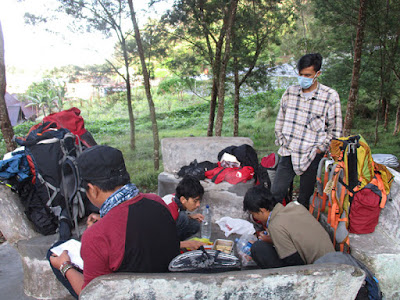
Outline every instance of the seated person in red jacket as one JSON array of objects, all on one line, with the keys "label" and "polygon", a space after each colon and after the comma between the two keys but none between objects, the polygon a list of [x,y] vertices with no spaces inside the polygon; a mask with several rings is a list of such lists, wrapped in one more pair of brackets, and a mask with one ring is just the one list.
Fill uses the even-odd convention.
[{"label": "seated person in red jacket", "polygon": [[[78,157],[77,162],[78,167],[88,199],[100,210],[100,218],[95,217],[89,220],[90,226],[83,234],[81,241],[81,254],[84,264],[83,274],[72,265],[67,251],[63,252],[60,256],[56,256],[49,251],[48,256],[54,273],[76,299],[81,291],[90,281],[99,276],[116,272],[136,272],[140,273],[159,272],[167,272],[170,261],[179,254],[179,242],[175,222],[163,200],[155,194],[142,194],[134,184],[130,183],[130,177],[126,169],[122,153],[117,149],[111,147],[98,145],[87,149]],[[98,222],[93,223],[97,218]]]},{"label": "seated person in red jacket", "polygon": [[185,175],[176,188],[176,193],[167,195],[162,198],[169,209],[173,217],[176,221],[178,236],[181,242],[180,245],[181,248],[187,248],[196,249],[205,244],[205,243],[197,241],[185,241],[186,239],[195,234],[200,230],[200,225],[204,218],[204,217],[201,213],[193,214],[189,214],[186,212],[192,212],[200,207],[200,203],[204,193],[204,189],[199,180],[193,176]]},{"label": "seated person in red jacket", "polygon": [[269,190],[262,185],[258,185],[248,190],[244,198],[243,207],[244,211],[248,211],[255,220],[260,220],[268,234],[261,233],[258,240],[251,246],[251,256],[260,268],[272,268],[298,265],[311,264],[319,258],[330,252],[334,252],[333,244],[328,234],[322,226],[309,212],[303,205],[296,201],[292,201],[288,205],[284,206],[276,201]]}]

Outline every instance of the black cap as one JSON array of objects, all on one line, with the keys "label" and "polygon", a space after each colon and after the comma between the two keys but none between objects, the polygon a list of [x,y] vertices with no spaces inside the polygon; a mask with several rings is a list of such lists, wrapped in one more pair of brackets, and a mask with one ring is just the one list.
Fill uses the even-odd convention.
[{"label": "black cap", "polygon": [[77,162],[78,168],[80,173],[80,177],[84,180],[90,181],[105,180],[111,178],[120,176],[124,176],[127,172],[125,165],[123,156],[121,151],[115,148],[107,146],[101,145],[97,145],[87,149],[78,157]]}]

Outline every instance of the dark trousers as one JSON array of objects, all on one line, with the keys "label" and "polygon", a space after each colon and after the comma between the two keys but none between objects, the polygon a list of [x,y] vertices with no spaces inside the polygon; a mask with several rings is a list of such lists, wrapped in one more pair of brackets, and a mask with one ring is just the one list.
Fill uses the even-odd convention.
[{"label": "dark trousers", "polygon": [[59,245],[65,242],[66,241],[59,240],[61,241],[57,241],[48,251],[46,257],[49,262],[53,272],[58,280],[59,280],[70,293],[71,295],[77,299],[78,299],[79,296],[77,295],[69,282],[62,274],[59,270],[53,267],[50,262],[50,257],[52,253],[50,250],[50,249]]},{"label": "dark trousers", "polygon": [[180,241],[186,240],[188,238],[197,233],[200,229],[200,223],[196,220],[189,218],[189,217],[185,211],[181,211],[176,222],[177,230]]},{"label": "dark trousers", "polygon": [[[271,192],[274,197],[277,201],[281,203],[286,195],[289,187],[293,180],[296,174],[294,172],[291,160],[291,156],[282,156],[279,161],[274,181],[271,188]],[[308,210],[309,206],[309,200],[313,193],[316,180],[316,176],[318,168],[318,165],[324,154],[317,154],[315,158],[312,162],[308,168],[300,177],[300,189],[299,193],[298,202],[305,206]]]},{"label": "dark trousers", "polygon": [[251,250],[251,255],[256,264],[261,268],[275,268],[284,267],[285,263],[279,257],[277,253],[273,244],[267,242],[261,241],[257,241],[252,245]]}]

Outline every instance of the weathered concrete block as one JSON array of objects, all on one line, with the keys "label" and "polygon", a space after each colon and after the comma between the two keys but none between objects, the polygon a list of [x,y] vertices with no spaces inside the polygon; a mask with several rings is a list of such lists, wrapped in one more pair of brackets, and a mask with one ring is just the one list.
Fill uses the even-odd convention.
[{"label": "weathered concrete block", "polygon": [[96,299],[155,299],[159,300],[168,299],[277,299],[354,299],[365,277],[364,272],[356,267],[344,265],[312,265],[274,269],[262,269],[209,274],[187,273],[143,274],[115,274],[98,277],[91,282],[82,292],[80,296],[81,300]]},{"label": "weathered concrete block", "polygon": [[[225,148],[233,145],[238,146],[245,144],[253,146],[252,139],[241,137],[190,137],[186,138],[166,138],[161,140],[164,170],[158,177],[158,194],[162,197],[167,194],[175,193],[175,189],[179,182],[183,178],[178,178],[176,174],[182,166],[189,165],[195,158],[199,162],[205,161],[218,162],[218,153]],[[228,216],[234,218],[245,218],[248,216],[243,213],[243,198],[245,194],[250,187],[254,186],[255,180],[251,179],[245,183],[240,183],[233,185],[224,181],[218,184],[213,183],[208,179],[200,181],[205,191],[202,207],[207,204],[211,205],[213,212],[213,221],[220,219],[221,217]]]},{"label": "weathered concrete block", "polygon": [[218,162],[218,153],[225,148],[232,145],[239,146],[243,144],[247,144],[253,147],[253,143],[250,138],[242,137],[188,137],[186,138],[165,138],[161,140],[162,153],[163,161],[164,171],[170,173],[177,173],[182,166],[189,165],[195,158],[199,162],[205,161]]},{"label": "weathered concrete block", "polygon": [[17,194],[12,192],[8,187],[0,185],[0,230],[10,244],[14,245],[17,249],[20,255],[24,273],[24,291],[26,295],[34,297],[38,299],[71,299],[70,294],[59,282],[54,275],[45,257],[48,249],[57,239],[59,235],[43,236],[34,231],[32,223],[26,217],[23,206]]},{"label": "weathered concrete block", "polygon": [[47,250],[58,240],[58,235],[52,235],[50,236],[41,236],[27,240],[23,240],[17,243],[17,248],[20,254],[24,273],[24,291],[26,295],[39,299],[74,299],[69,293],[67,289],[57,280],[46,258]]},{"label": "weathered concrete block", "polygon": [[11,189],[3,185],[0,185],[0,230],[10,244],[14,244],[20,240],[27,239],[40,235],[34,231],[33,226],[24,213],[24,209],[22,204],[17,194],[11,191]]}]

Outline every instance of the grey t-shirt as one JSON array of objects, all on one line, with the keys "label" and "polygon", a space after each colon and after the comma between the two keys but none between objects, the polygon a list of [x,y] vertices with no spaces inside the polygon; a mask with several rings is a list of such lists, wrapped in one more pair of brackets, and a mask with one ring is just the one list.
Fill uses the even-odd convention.
[{"label": "grey t-shirt", "polygon": [[318,221],[313,217],[305,207],[295,200],[284,207],[282,204],[278,203],[272,211],[268,229],[278,254],[281,259],[285,258],[298,252],[306,264],[310,264],[327,253],[335,251],[331,240],[328,234]]}]

